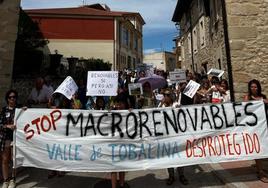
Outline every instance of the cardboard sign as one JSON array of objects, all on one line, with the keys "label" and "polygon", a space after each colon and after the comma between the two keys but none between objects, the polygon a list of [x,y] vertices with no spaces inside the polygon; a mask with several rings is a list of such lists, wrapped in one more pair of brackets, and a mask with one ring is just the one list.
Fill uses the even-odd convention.
[{"label": "cardboard sign", "polygon": [[210,69],[207,74],[213,76],[219,77],[220,78],[224,73],[224,71],[222,70],[214,69]]},{"label": "cardboard sign", "polygon": [[141,83],[134,83],[132,84],[128,84],[129,94],[130,95],[142,95],[143,94],[143,90],[142,85]]},{"label": "cardboard sign", "polygon": [[173,72],[170,72],[169,74],[170,78],[170,82],[173,83],[181,83],[186,82],[186,74],[185,70],[177,70]]},{"label": "cardboard sign", "polygon": [[190,81],[185,88],[183,92],[185,95],[191,98],[193,98],[193,97],[199,88],[200,86],[200,84],[192,80],[190,80]]},{"label": "cardboard sign", "polygon": [[17,120],[16,139],[14,138],[16,166],[25,166],[63,171],[86,172],[107,172],[161,169],[182,166],[210,163],[215,163],[263,158],[268,158],[268,134],[264,103],[260,101],[252,101],[240,103],[233,103],[194,105],[177,108],[156,108],[140,110],[99,111],[60,109],[28,109],[20,114],[21,109],[16,109],[15,118]]},{"label": "cardboard sign", "polygon": [[55,91],[54,93],[60,93],[64,95],[64,96],[70,100],[75,93],[78,89],[78,87],[76,83],[75,82],[72,77],[68,76],[60,85]]},{"label": "cardboard sign", "polygon": [[87,91],[86,95],[89,96],[115,96],[117,95],[118,83],[118,71],[90,71],[88,72],[87,83]]}]

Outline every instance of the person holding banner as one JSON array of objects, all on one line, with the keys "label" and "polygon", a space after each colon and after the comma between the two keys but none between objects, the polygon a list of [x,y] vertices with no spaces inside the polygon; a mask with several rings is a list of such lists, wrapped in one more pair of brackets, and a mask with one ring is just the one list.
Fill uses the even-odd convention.
[{"label": "person holding banner", "polygon": [[210,81],[211,83],[211,89],[210,87],[209,91],[211,94],[211,103],[221,103],[222,101],[222,96],[220,90],[219,92],[220,85],[220,81],[218,77],[214,76],[213,76]]},{"label": "person holding banner", "polygon": [[[117,188],[117,181],[119,175],[119,187],[122,188],[127,188],[130,186],[126,183],[125,182],[125,172],[112,172],[111,175],[111,180],[112,188]],[[114,100],[114,106],[113,110],[122,110],[129,109],[128,101],[126,97],[127,96],[122,93],[121,93],[117,95]]]},{"label": "person holding banner", "polygon": [[12,170],[12,175],[10,180],[9,175],[10,165],[12,162],[12,155],[13,137],[13,133],[16,127],[14,123],[15,109],[17,106],[17,101],[18,93],[14,90],[10,89],[6,94],[5,99],[7,103],[7,106],[3,107],[1,112],[0,119],[0,129],[1,147],[2,167],[2,171],[4,180],[2,188],[14,188],[16,184],[15,183],[15,169]]},{"label": "person holding banner", "polygon": [[95,105],[94,106],[94,110],[106,110],[105,100],[103,96],[97,96]]},{"label": "person holding banner", "polygon": [[142,86],[143,90],[143,95],[138,98],[137,99],[137,103],[140,104],[138,108],[142,108],[143,109],[147,108],[151,108],[155,107],[155,98],[154,94],[152,90],[152,88],[149,82],[145,82]]},{"label": "person holding banner", "polygon": [[[164,98],[161,102],[158,107],[172,107],[173,103],[172,94],[170,90],[166,89],[166,91],[164,91]],[[180,182],[184,185],[188,185],[189,183],[184,174],[184,167],[178,167],[177,170],[179,177]],[[167,185],[172,185],[174,183],[175,179],[174,168],[168,168],[168,172],[169,176],[166,182]]]},{"label": "person holding banner", "polygon": [[[244,97],[244,101],[257,100],[263,100],[266,104],[267,106],[268,102],[267,98],[263,93],[262,95],[262,90],[261,85],[259,81],[255,79],[254,79],[248,82],[248,92]],[[262,160],[260,159],[255,159],[257,171],[257,176],[261,182],[268,183],[268,178],[266,174],[264,173],[263,169]]]},{"label": "person holding banner", "polygon": [[229,102],[231,101],[230,96],[230,92],[228,84],[228,81],[226,79],[222,79],[220,83],[221,88],[220,89],[221,93],[222,91],[223,102]]},{"label": "person holding banner", "polygon": [[[76,92],[72,97],[71,100],[70,100],[63,95],[64,94],[58,93],[54,93],[49,101],[48,106],[49,108],[53,108],[70,109],[80,109],[82,108],[82,104],[78,98],[78,96]],[[65,172],[60,171],[50,170],[48,173],[48,179],[50,179],[56,176],[61,177],[63,177],[65,174]]]},{"label": "person holding banner", "polygon": [[194,104],[200,104],[209,103],[210,101],[210,96],[208,92],[209,88],[210,88],[210,84],[208,80],[209,79],[202,79],[201,84],[201,86],[199,90],[198,90],[194,99]]}]

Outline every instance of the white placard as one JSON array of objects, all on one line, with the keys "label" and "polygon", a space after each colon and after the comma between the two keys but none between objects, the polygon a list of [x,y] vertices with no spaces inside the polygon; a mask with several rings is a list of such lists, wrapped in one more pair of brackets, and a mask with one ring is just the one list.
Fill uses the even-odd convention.
[{"label": "white placard", "polygon": [[75,93],[78,89],[78,86],[77,85],[71,76],[68,76],[60,85],[54,92],[55,93],[60,93],[64,95],[64,96],[70,100]]},{"label": "white placard", "polygon": [[143,90],[142,85],[141,83],[131,83],[133,84],[128,84],[129,94],[130,95],[142,95],[143,94]]},{"label": "white placard", "polygon": [[157,99],[155,100],[162,101],[164,99],[164,95],[162,94],[156,94],[155,98]]},{"label": "white placard", "polygon": [[25,166],[63,171],[86,172],[108,172],[161,169],[198,164],[215,163],[263,158],[268,158],[268,137],[267,124],[264,105],[262,101],[251,102],[196,105],[174,108],[157,108],[140,110],[102,111],[55,109],[29,109],[21,113],[21,109],[16,109],[15,117],[17,127],[15,137],[15,160],[16,168],[20,165]]},{"label": "white placard", "polygon": [[170,78],[170,82],[173,83],[181,83],[186,82],[186,74],[185,70],[179,70],[179,69],[173,72],[170,72],[169,74]]},{"label": "white placard", "polygon": [[222,70],[214,69],[210,69],[207,74],[213,76],[219,77],[220,78],[224,73],[224,71]]},{"label": "white placard", "polygon": [[88,72],[87,83],[87,96],[115,96],[117,95],[118,83],[118,71],[90,71]]},{"label": "white placard", "polygon": [[193,98],[193,97],[199,88],[200,86],[200,84],[192,80],[190,80],[190,81],[185,88],[183,92],[185,95],[191,98]]}]

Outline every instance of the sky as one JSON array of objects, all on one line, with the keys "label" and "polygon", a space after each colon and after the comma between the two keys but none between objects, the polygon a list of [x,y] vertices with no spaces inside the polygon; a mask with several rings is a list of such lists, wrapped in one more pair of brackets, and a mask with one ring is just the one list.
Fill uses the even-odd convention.
[{"label": "sky", "polygon": [[112,11],[120,11],[139,12],[145,21],[146,23],[143,28],[143,47],[144,53],[150,53],[158,51],[173,51],[172,49],[174,46],[173,38],[177,35],[177,31],[175,25],[175,23],[171,21],[175,8],[177,0],[21,0],[21,5],[23,9],[28,9],[51,8],[76,7],[83,5],[83,1],[87,4],[92,4],[99,3],[108,5]]}]

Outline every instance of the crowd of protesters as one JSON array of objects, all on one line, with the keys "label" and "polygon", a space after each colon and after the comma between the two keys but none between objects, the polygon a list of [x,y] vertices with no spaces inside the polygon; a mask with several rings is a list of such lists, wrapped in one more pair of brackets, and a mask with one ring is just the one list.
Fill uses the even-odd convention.
[{"label": "crowd of protesters", "polygon": [[[149,81],[142,84],[143,94],[134,96],[129,94],[128,84],[136,83],[148,74],[145,70],[138,73],[125,71],[126,72],[119,72],[118,83],[118,95],[113,97],[107,96],[86,96],[86,83],[84,79],[77,80],[78,90],[73,96],[71,100],[67,99],[64,95],[57,93],[53,93],[54,89],[51,85],[51,81],[48,77],[36,79],[35,86],[32,90],[25,105],[29,108],[52,108],[75,109],[111,110],[132,109],[138,109],[164,107],[172,107],[177,108],[183,105],[210,103],[217,103],[230,102],[230,93],[227,80],[219,78],[215,76],[211,77],[186,71],[186,82],[178,83],[167,83],[165,87],[153,89]],[[11,188],[15,187],[15,169],[10,170],[12,158],[13,131],[16,127],[14,124],[14,118],[15,108],[18,107],[17,101],[18,97],[18,93],[14,90],[9,90],[6,94],[5,100],[7,105],[2,108],[0,119],[0,139],[2,167],[3,184],[3,188]],[[244,101],[253,100],[264,100],[265,103],[268,103],[266,96],[262,94],[260,82],[256,80],[251,80],[248,84],[248,91],[244,98]],[[200,84],[200,87],[193,98],[186,96],[183,92],[190,79]],[[111,180],[112,188],[117,187],[118,174],[120,187],[128,187],[124,180],[125,172],[116,173],[114,171],[111,175]],[[261,181],[268,183],[268,179],[263,172],[262,165],[260,160],[256,160],[258,176]],[[180,182],[185,185],[189,183],[184,173],[183,167],[179,167],[177,170]],[[174,168],[169,168],[168,171],[169,176],[167,180],[167,185],[172,185],[175,180]],[[48,179],[57,176],[64,176],[62,172],[51,171],[48,175]],[[168,80],[168,74],[163,71],[155,71],[154,73]]]}]

